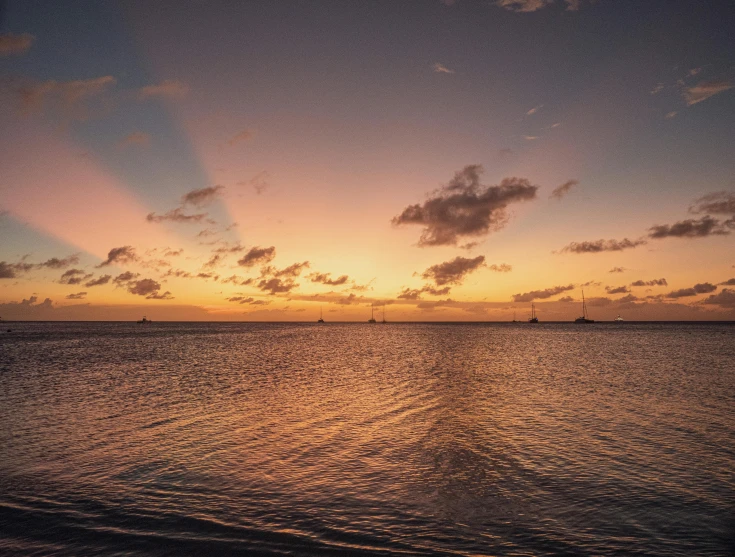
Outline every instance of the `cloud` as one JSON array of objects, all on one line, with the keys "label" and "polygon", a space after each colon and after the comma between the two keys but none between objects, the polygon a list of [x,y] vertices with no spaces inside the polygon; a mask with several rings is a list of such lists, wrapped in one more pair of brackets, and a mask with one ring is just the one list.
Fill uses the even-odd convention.
[{"label": "cloud", "polygon": [[231,137],[231,138],[226,141],[229,146],[233,146],[239,143],[244,142],[248,142],[254,137],[255,133],[253,130],[246,129]]},{"label": "cloud", "polygon": [[528,141],[532,141],[536,140],[540,138],[541,137],[537,136],[524,135],[523,138]]},{"label": "cloud", "polygon": [[689,238],[699,238],[714,235],[727,235],[729,233],[719,221],[707,215],[699,219],[689,219],[677,222],[672,225],[657,225],[650,227],[648,237],[655,239],[660,239],[668,237]]},{"label": "cloud", "polygon": [[266,266],[261,269],[261,278],[270,276],[275,277],[292,277],[294,278],[300,275],[303,270],[310,267],[309,261],[305,261],[300,263],[295,263],[283,269],[279,270],[272,266]]},{"label": "cloud", "polygon": [[8,33],[0,34],[0,57],[22,54],[29,50],[35,40],[33,35],[26,33],[20,34]]},{"label": "cloud", "polygon": [[440,73],[453,74],[456,72],[453,70],[448,68],[442,64],[438,62],[433,65],[433,69],[435,73]]},{"label": "cloud", "polygon": [[707,213],[731,215],[735,215],[735,193],[725,191],[721,191],[708,194],[695,200],[695,204],[690,207],[689,211],[693,213]]},{"label": "cloud", "polygon": [[119,146],[123,148],[128,146],[137,145],[146,146],[150,144],[151,136],[147,133],[138,131],[132,133],[128,135],[119,142]]},{"label": "cloud", "polygon": [[529,13],[539,10],[553,3],[553,0],[496,0],[495,5],[510,11]]},{"label": "cloud", "polygon": [[134,248],[131,246],[121,246],[123,247],[114,248],[109,251],[107,259],[98,265],[97,268],[99,268],[114,264],[126,264],[138,261],[139,259]]},{"label": "cloud", "polygon": [[17,277],[16,272],[15,266],[4,261],[0,261],[0,279],[12,279]]},{"label": "cloud", "polygon": [[449,261],[431,266],[424,271],[421,276],[425,279],[434,281],[438,287],[448,284],[460,284],[466,275],[485,265],[485,257],[481,255],[471,259],[458,256]]},{"label": "cloud", "polygon": [[85,283],[85,287],[89,287],[88,288],[96,286],[103,285],[109,283],[111,279],[111,275],[103,275],[97,279],[91,280]]},{"label": "cloud", "polygon": [[84,281],[88,280],[94,275],[80,269],[69,269],[60,276],[59,282],[60,284],[76,285],[80,284]]},{"label": "cloud", "polygon": [[311,273],[308,277],[312,282],[335,286],[343,285],[349,281],[348,275],[342,275],[336,279],[332,279],[330,273],[322,274],[324,273]]},{"label": "cloud", "polygon": [[258,300],[252,297],[236,296],[234,297],[227,298],[227,300],[232,302],[236,302],[240,304],[261,305],[267,305],[271,303],[271,301],[262,300]]},{"label": "cloud", "polygon": [[65,258],[60,259],[55,257],[51,258],[37,266],[54,269],[61,269],[69,266],[75,264],[79,264],[79,256],[75,254],[69,256]]},{"label": "cloud", "polygon": [[726,285],[731,286],[735,285],[735,278],[732,278],[728,280],[718,284],[722,285]]},{"label": "cloud", "polygon": [[572,242],[560,250],[561,253],[597,253],[609,251],[621,251],[627,249],[631,249],[647,243],[644,239],[632,240],[625,238],[622,240],[616,240],[612,239],[608,240],[601,239],[596,241]]},{"label": "cloud", "polygon": [[661,92],[665,87],[666,86],[662,83],[658,83],[650,92],[651,95],[655,95]]},{"label": "cloud", "polygon": [[607,272],[611,273],[624,273],[627,269],[623,267],[613,267],[612,269]]},{"label": "cloud", "polygon": [[264,264],[270,262],[275,258],[276,252],[275,247],[272,246],[267,248],[255,247],[251,248],[238,262],[238,265],[245,267],[252,267],[258,264]]},{"label": "cloud", "polygon": [[665,278],[655,279],[647,281],[639,280],[635,281],[629,285],[635,287],[644,286],[667,286],[668,284]]},{"label": "cloud", "polygon": [[557,302],[567,303],[574,302],[574,299],[570,296],[565,296],[563,297],[558,299]]},{"label": "cloud", "polygon": [[49,80],[41,82],[33,81],[24,81],[16,86],[15,91],[19,96],[23,112],[27,114],[41,111],[47,103],[60,103],[63,109],[67,111],[76,108],[86,100],[97,97],[116,84],[116,79],[110,75],[83,80],[63,81]]},{"label": "cloud", "polygon": [[678,112],[676,111],[669,111],[665,116],[666,119],[671,119],[677,116]]},{"label": "cloud", "polygon": [[85,299],[87,292],[80,292],[76,293],[69,294],[64,298],[68,299],[77,300]]},{"label": "cloud", "polygon": [[555,188],[551,193],[550,198],[554,198],[559,200],[563,198],[573,187],[578,185],[580,183],[576,180],[570,180]]},{"label": "cloud", "polygon": [[735,308],[735,290],[726,288],[722,290],[722,291],[715,295],[711,295],[705,299],[700,303],[704,304],[713,305],[718,305],[725,308]]},{"label": "cloud", "polygon": [[488,269],[495,272],[499,272],[503,273],[512,271],[512,266],[508,264],[503,263],[499,265],[495,264],[488,265]]},{"label": "cloud", "polygon": [[526,112],[526,115],[529,116],[533,115],[538,112],[539,109],[543,107],[543,105],[539,105],[535,107],[530,109]]},{"label": "cloud", "polygon": [[173,80],[165,80],[158,84],[150,85],[140,88],[137,95],[139,100],[146,100],[152,98],[158,97],[179,98],[185,96],[188,92],[188,86],[179,81]]},{"label": "cloud", "polygon": [[619,294],[628,293],[631,291],[625,286],[622,286],[618,287],[606,287],[605,289],[608,294]]},{"label": "cloud", "polygon": [[208,217],[208,213],[202,213],[186,215],[181,208],[176,208],[162,215],[158,215],[154,212],[150,213],[146,216],[146,221],[157,223],[168,221],[182,223],[198,223],[206,220],[206,222],[213,222]]},{"label": "cloud", "polygon": [[248,186],[252,187],[257,195],[260,195],[267,190],[270,186],[269,182],[270,174],[266,171],[262,171],[257,174],[249,180],[237,182],[237,186]]},{"label": "cloud", "polygon": [[142,279],[136,281],[130,282],[127,287],[128,292],[132,294],[146,297],[148,299],[165,299],[163,300],[173,299],[170,292],[168,291],[160,295],[161,284],[152,279]]},{"label": "cloud", "polygon": [[690,288],[682,289],[670,292],[664,296],[667,298],[676,298],[696,296],[698,294],[710,293],[714,291],[718,288],[716,286],[710,283],[701,283],[697,284]]},{"label": "cloud", "polygon": [[112,280],[118,286],[123,286],[133,280],[140,276],[139,273],[135,273],[127,271],[120,274]]},{"label": "cloud", "polygon": [[683,94],[688,106],[691,106],[707,99],[715,95],[733,88],[735,86],[728,81],[720,80],[714,80],[712,81],[700,81],[697,85],[685,89]]},{"label": "cloud", "polygon": [[299,285],[291,279],[287,279],[283,280],[279,278],[272,278],[270,279],[264,279],[259,282],[257,286],[262,291],[268,292],[272,295],[289,292]]},{"label": "cloud", "polygon": [[447,295],[450,291],[450,287],[448,286],[441,288],[437,288],[427,285],[419,289],[414,289],[404,288],[397,297],[398,299],[413,300],[421,300],[421,294],[425,293],[436,296]]},{"label": "cloud", "polygon": [[199,207],[209,204],[221,194],[225,187],[221,185],[216,185],[199,189],[195,189],[187,193],[182,196],[182,205],[192,205]]},{"label": "cloud", "polygon": [[575,288],[573,284],[571,284],[564,286],[557,286],[545,289],[546,290],[538,290],[520,294],[514,294],[512,298],[514,302],[530,302],[539,299],[547,299],[563,292],[569,291]]},{"label": "cloud", "polygon": [[519,178],[504,178],[500,185],[485,186],[480,183],[480,174],[484,171],[481,165],[471,165],[456,173],[449,183],[431,194],[428,200],[421,205],[416,204],[406,207],[401,214],[392,219],[393,225],[418,225],[424,227],[419,242],[419,246],[457,245],[460,238],[482,236],[504,227],[509,219],[507,208],[510,204],[534,199],[538,188],[525,179]]},{"label": "cloud", "polygon": [[177,250],[173,250],[169,248],[166,248],[163,254],[164,257],[173,257],[181,255],[183,252],[183,248]]}]

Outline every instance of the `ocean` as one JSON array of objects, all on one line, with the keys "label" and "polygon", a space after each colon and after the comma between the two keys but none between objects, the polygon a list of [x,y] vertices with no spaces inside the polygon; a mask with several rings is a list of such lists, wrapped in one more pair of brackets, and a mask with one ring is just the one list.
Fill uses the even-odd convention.
[{"label": "ocean", "polygon": [[732,555],[735,551],[735,326],[723,324],[450,324],[56,323],[4,323],[0,337],[0,555],[14,555]]}]

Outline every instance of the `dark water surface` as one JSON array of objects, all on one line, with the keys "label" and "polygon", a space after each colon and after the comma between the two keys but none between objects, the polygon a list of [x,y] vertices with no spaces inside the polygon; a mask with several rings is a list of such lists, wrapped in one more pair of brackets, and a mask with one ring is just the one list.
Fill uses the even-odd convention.
[{"label": "dark water surface", "polygon": [[66,554],[283,555],[731,555],[735,546],[735,327],[726,325],[640,324],[552,325],[368,324],[230,324],[12,323],[13,333],[0,332],[0,555]]}]

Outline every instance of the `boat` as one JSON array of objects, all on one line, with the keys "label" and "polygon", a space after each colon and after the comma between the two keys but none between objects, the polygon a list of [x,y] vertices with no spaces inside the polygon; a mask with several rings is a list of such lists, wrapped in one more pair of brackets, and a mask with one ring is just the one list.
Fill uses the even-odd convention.
[{"label": "boat", "polygon": [[532,302],[532,313],[531,318],[527,321],[530,323],[539,323],[538,316],[537,318],[535,310],[535,306]]},{"label": "boat", "polygon": [[583,304],[582,303],[583,314],[582,316],[575,319],[574,323],[594,323],[595,321],[588,318],[588,316],[586,308],[586,303],[585,301],[583,289],[582,288],[582,292]]},{"label": "boat", "polygon": [[516,311],[514,311],[513,319],[512,322],[515,323],[517,322],[516,315]]},{"label": "boat", "polygon": [[387,322],[385,318],[385,303],[383,306],[383,315],[382,322],[380,323],[386,324]]},{"label": "boat", "polygon": [[371,303],[371,317],[368,321],[368,323],[377,323],[377,322],[374,317],[374,307]]},{"label": "boat", "polygon": [[323,318],[323,311],[321,305],[320,308],[320,316],[317,322],[318,323],[323,323],[325,322]]},{"label": "boat", "polygon": [[144,315],[142,319],[137,321],[138,324],[148,324],[152,323],[152,321],[147,319],[146,315],[145,317]]},{"label": "boat", "polygon": [[616,318],[613,320],[616,322],[622,322],[625,320],[618,314]]}]

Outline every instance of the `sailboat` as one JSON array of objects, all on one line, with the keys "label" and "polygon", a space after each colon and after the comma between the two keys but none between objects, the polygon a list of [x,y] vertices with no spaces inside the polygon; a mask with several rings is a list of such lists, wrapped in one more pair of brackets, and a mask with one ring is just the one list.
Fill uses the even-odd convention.
[{"label": "sailboat", "polygon": [[514,311],[513,319],[512,322],[515,323],[517,322],[516,315],[516,311]]},{"label": "sailboat", "polygon": [[539,323],[538,316],[537,318],[535,310],[535,306],[532,302],[532,313],[531,317],[528,322],[531,323]]},{"label": "sailboat", "polygon": [[583,314],[582,316],[577,318],[574,322],[577,323],[594,323],[595,321],[588,318],[588,316],[586,308],[586,302],[585,302],[583,289],[582,288],[583,308]]},{"label": "sailboat", "polygon": [[323,315],[323,311],[321,305],[320,307],[320,316],[317,322],[318,323],[324,323]]},{"label": "sailboat", "polygon": [[142,319],[137,321],[138,324],[149,324],[153,321],[147,319],[147,317],[143,315]]},{"label": "sailboat", "polygon": [[371,317],[368,321],[368,323],[377,323],[377,322],[374,317],[374,307],[371,303]]},{"label": "sailboat", "polygon": [[613,320],[616,322],[622,322],[625,320],[618,314],[616,318]]},{"label": "sailboat", "polygon": [[384,324],[388,323],[387,322],[385,318],[385,303],[383,306],[383,314],[382,323]]}]

